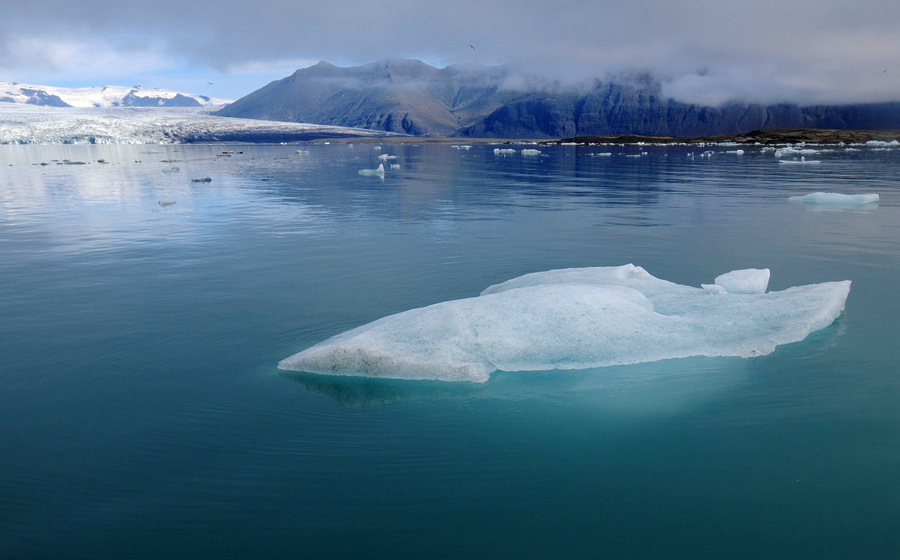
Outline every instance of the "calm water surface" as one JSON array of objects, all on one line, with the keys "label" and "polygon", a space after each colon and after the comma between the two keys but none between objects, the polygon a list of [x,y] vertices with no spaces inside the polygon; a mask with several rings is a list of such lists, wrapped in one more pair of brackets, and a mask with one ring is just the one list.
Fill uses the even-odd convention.
[{"label": "calm water surface", "polygon": [[[771,150],[726,148],[585,146],[541,147],[541,156],[495,155],[492,146],[406,145],[337,144],[298,146],[0,146],[0,558],[37,558],[896,558],[900,551],[900,345],[898,339],[900,252],[900,147],[839,148],[804,154],[807,163],[780,163]],[[278,372],[277,361],[335,334],[398,311],[477,294],[488,286],[531,271],[629,263],[642,266],[659,278],[696,286],[734,268],[771,268],[770,289],[849,278],[853,285],[844,315],[829,328],[759,359],[689,359],[584,371],[495,373],[487,384],[369,380]],[[878,208],[820,212],[786,198],[817,191],[881,194]],[[381,154],[395,156],[383,180],[357,173],[377,166]]]}]

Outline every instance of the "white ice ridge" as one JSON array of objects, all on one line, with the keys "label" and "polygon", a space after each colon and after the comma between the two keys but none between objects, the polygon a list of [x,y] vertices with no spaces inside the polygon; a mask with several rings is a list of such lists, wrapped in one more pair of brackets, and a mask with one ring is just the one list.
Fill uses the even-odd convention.
[{"label": "white ice ridge", "polygon": [[632,265],[567,269],[528,274],[488,288],[478,297],[449,301],[388,316],[333,337],[281,361],[278,368],[312,373],[406,379],[485,382],[494,370],[517,371],[580,369],[694,356],[757,356],[771,353],[779,345],[800,341],[811,333],[829,326],[842,312],[850,289],[850,281],[830,282],[794,287],[775,292],[766,292],[769,270],[734,271],[717,278],[713,289],[684,286],[656,278],[642,268]]},{"label": "white ice ridge", "polygon": [[878,204],[881,197],[877,194],[858,194],[852,195],[828,192],[816,192],[806,195],[789,197],[790,201],[813,205],[844,206],[865,206]]}]

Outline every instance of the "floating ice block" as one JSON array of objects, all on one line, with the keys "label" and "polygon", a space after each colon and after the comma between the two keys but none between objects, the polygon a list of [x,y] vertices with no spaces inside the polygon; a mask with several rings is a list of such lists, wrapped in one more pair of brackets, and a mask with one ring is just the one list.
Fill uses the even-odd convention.
[{"label": "floating ice block", "polygon": [[709,290],[676,284],[654,277],[639,266],[624,266],[556,270],[525,275],[488,288],[478,297],[449,301],[388,316],[338,335],[281,361],[278,368],[324,374],[392,378],[485,382],[494,370],[516,371],[580,369],[694,356],[730,356],[749,357],[769,354],[779,345],[800,341],[815,331],[827,327],[841,314],[850,290],[850,281],[830,282],[794,287],[775,292],[765,292],[769,270],[734,271],[716,279],[721,290]]}]

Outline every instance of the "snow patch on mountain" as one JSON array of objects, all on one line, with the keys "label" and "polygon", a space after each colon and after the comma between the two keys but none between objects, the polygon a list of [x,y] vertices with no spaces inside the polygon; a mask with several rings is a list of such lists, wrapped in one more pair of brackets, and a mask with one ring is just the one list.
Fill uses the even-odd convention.
[{"label": "snow patch on mountain", "polygon": [[0,81],[0,102],[47,106],[88,108],[97,107],[200,107],[221,108],[228,104],[231,100],[155,88],[144,88],[140,86],[106,86],[75,88],[70,88],[22,84],[11,82]]}]

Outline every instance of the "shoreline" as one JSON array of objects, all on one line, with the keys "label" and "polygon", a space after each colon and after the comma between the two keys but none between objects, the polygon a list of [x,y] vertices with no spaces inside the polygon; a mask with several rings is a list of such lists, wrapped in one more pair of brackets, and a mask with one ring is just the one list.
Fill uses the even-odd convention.
[{"label": "shoreline", "polygon": [[433,137],[423,136],[384,136],[333,138],[309,141],[315,143],[320,142],[377,143],[382,142],[423,144],[428,143],[477,144],[605,144],[626,145],[645,144],[668,145],[695,145],[728,144],[781,146],[800,143],[824,145],[855,144],[863,144],[870,141],[900,141],[900,130],[868,130],[791,128],[793,129],[768,129],[752,131],[747,133],[704,137],[680,137],[624,134],[600,136],[578,136],[558,139]]},{"label": "shoreline", "polygon": [[722,144],[781,145],[805,143],[810,144],[863,144],[870,141],[900,141],[900,130],[861,130],[792,128],[794,129],[772,129],[758,130],[740,134],[690,138],[659,136],[623,135],[613,136],[592,136],[576,137],[558,140],[554,143],[569,143],[658,144]]}]

